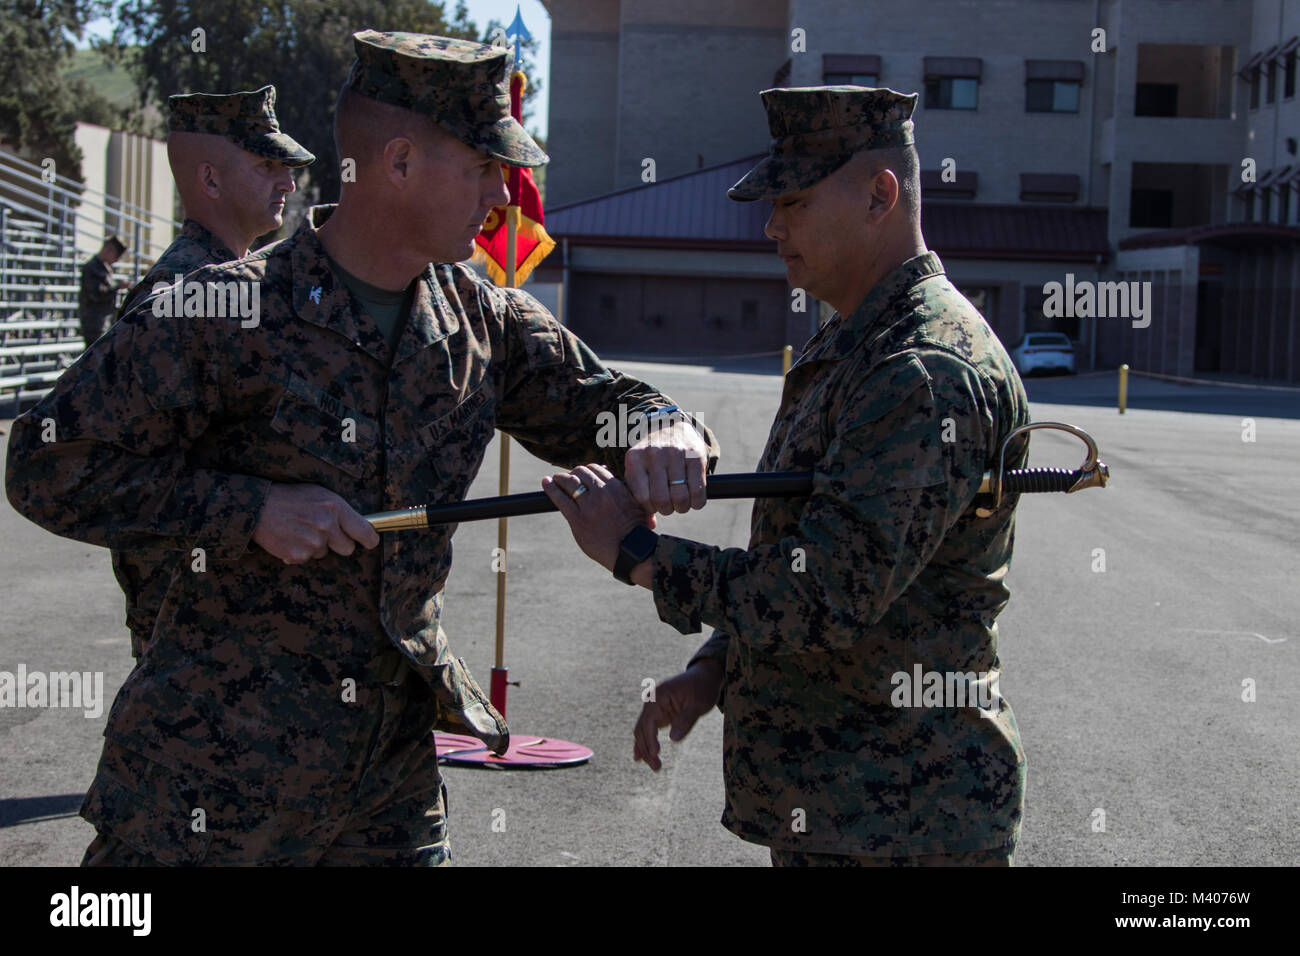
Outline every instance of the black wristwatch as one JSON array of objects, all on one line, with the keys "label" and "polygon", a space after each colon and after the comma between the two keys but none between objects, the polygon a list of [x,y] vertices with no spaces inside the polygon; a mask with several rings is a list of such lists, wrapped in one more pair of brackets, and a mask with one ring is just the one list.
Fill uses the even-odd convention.
[{"label": "black wristwatch", "polygon": [[613,569],[613,575],[625,584],[633,585],[630,575],[634,568],[652,555],[656,548],[659,536],[644,525],[638,525],[624,537],[620,543],[620,550]]}]

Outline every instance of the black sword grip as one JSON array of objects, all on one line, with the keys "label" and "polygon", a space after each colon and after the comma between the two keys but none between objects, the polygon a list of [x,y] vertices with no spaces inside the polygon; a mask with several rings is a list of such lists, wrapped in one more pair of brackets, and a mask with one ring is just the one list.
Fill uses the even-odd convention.
[{"label": "black sword grip", "polygon": [[[766,497],[794,497],[811,493],[813,484],[813,471],[714,475],[706,477],[708,499]],[[439,524],[543,513],[556,510],[549,497],[543,492],[533,492],[513,495],[427,506],[428,524]]]},{"label": "black sword grip", "polygon": [[1058,468],[1015,469],[1003,475],[1002,486],[1003,494],[1014,494],[1056,492],[1068,492],[1085,474],[1080,470],[1070,470]]}]

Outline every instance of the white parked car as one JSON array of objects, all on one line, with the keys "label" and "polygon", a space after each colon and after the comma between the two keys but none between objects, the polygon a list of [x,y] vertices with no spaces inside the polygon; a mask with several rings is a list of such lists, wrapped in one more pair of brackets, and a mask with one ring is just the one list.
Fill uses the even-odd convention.
[{"label": "white parked car", "polygon": [[1068,336],[1062,333],[1028,333],[1011,349],[1010,356],[1021,375],[1027,375],[1036,371],[1061,371],[1072,375],[1075,371],[1073,346]]}]

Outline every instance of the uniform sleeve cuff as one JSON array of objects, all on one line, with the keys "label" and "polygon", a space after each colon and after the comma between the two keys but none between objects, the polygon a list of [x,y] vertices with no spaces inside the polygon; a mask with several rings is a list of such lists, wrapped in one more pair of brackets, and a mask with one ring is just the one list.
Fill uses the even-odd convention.
[{"label": "uniform sleeve cuff", "polygon": [[701,631],[701,611],[712,594],[714,577],[713,547],[669,535],[661,535],[651,560],[653,564],[653,590],[656,609],[661,620],[685,635]]}]

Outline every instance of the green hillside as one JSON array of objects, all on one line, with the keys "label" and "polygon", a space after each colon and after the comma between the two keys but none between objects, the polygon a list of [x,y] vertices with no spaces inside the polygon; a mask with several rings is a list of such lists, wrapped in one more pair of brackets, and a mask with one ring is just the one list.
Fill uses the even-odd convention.
[{"label": "green hillside", "polygon": [[136,86],[126,69],[121,66],[110,66],[99,53],[93,50],[75,50],[69,65],[62,71],[66,77],[84,79],[115,107],[128,108],[134,107],[137,94]]}]

